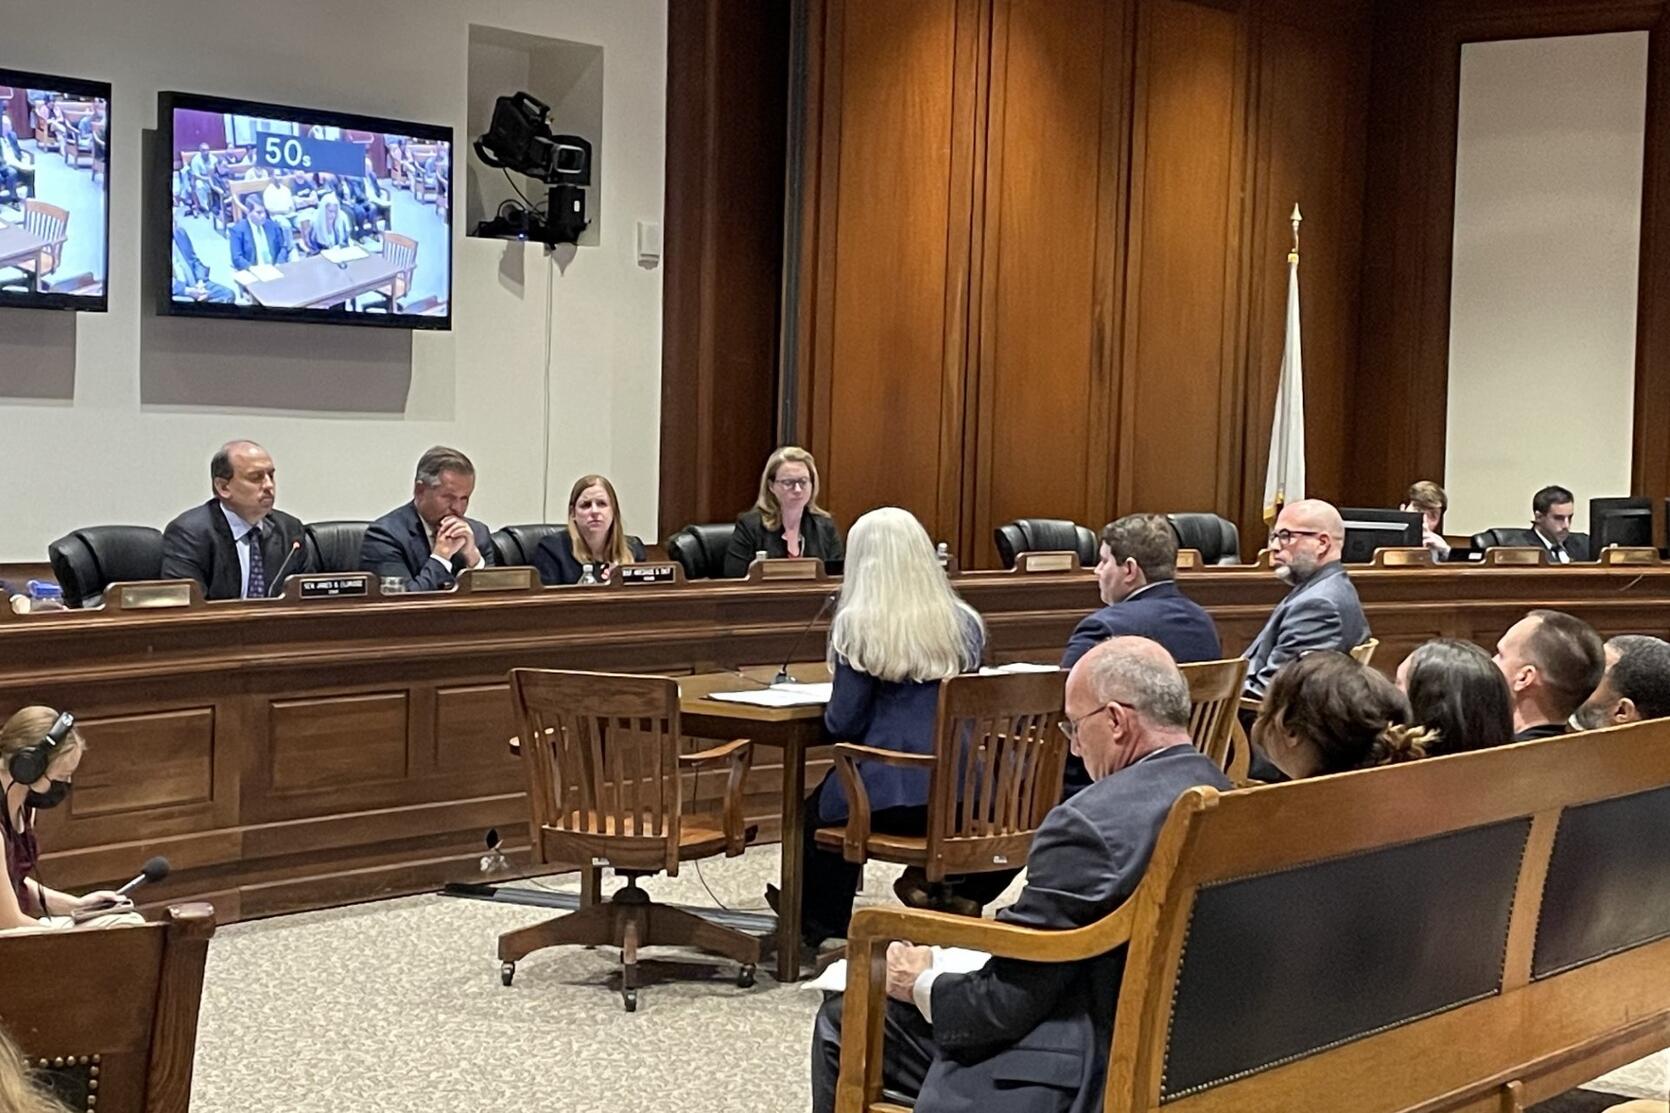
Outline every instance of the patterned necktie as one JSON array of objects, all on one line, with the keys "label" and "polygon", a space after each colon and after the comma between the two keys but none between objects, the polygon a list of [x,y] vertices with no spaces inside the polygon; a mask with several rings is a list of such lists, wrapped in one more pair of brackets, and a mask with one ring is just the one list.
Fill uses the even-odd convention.
[{"label": "patterned necktie", "polygon": [[261,531],[259,527],[252,527],[246,535],[246,539],[249,549],[248,577],[245,598],[265,598],[267,593],[266,577],[261,547]]}]

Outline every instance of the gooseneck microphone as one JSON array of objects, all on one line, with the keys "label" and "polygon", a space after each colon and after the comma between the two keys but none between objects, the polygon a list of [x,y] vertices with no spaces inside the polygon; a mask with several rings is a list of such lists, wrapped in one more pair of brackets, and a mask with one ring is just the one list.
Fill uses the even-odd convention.
[{"label": "gooseneck microphone", "polygon": [[286,556],[268,588],[267,597],[272,597],[278,593],[282,587],[284,575],[297,554],[303,547],[303,542],[300,538],[292,543],[290,551]]},{"label": "gooseneck microphone", "polygon": [[796,682],[788,670],[789,663],[794,659],[806,636],[810,631],[836,601],[839,594],[839,590],[829,593],[822,605],[813,617],[800,632],[771,683],[775,685]]},{"label": "gooseneck microphone", "polygon": [[167,877],[172,867],[165,857],[156,856],[144,863],[141,873],[115,891],[125,897],[144,884],[160,881]]}]

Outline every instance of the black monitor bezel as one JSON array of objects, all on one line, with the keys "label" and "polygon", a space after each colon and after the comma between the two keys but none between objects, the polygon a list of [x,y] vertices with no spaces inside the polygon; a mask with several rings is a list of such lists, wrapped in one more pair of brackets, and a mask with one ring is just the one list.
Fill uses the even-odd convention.
[{"label": "black monitor bezel", "polygon": [[[103,292],[96,295],[58,294],[50,293],[20,294],[0,290],[0,308],[26,308],[108,313],[112,270],[111,261],[111,218],[112,172],[115,161],[107,144],[104,190],[104,261]],[[110,82],[4,67],[0,67],[0,84],[25,91],[29,88],[44,88],[105,101],[107,134],[114,136],[115,109]]]},{"label": "black monitor bezel", "polygon": [[1598,497],[1589,499],[1588,531],[1590,539],[1591,559],[1597,558],[1602,546],[1600,522],[1606,519],[1644,519],[1648,522],[1647,540],[1638,547],[1653,547],[1653,515],[1652,498],[1628,496],[1624,497]]},{"label": "black monitor bezel", "polygon": [[[1405,511],[1392,508],[1378,508],[1366,507],[1342,508],[1338,510],[1346,526],[1346,538],[1341,547],[1341,557],[1346,563],[1363,564],[1372,562],[1372,548],[1367,559],[1353,560],[1345,555],[1350,544],[1353,520],[1382,524],[1388,527],[1402,526],[1402,546],[1378,546],[1374,548],[1389,547],[1418,547],[1421,543],[1423,516],[1420,511]],[[1389,528],[1383,532],[1389,533],[1393,531]]]},{"label": "black monitor bezel", "polygon": [[[175,109],[278,119],[305,125],[321,124],[347,130],[369,131],[449,144],[449,148],[457,148],[451,126],[170,90],[158,92],[157,149],[149,187],[157,193],[154,210],[160,236],[159,257],[172,240],[172,184],[166,180],[172,173]],[[330,312],[295,308],[277,308],[173,301],[166,257],[148,263],[159,275],[158,310],[162,315],[240,320],[297,322],[311,324],[410,330],[442,331],[451,329],[457,254],[456,236],[449,222],[450,236],[446,315],[434,316]],[[449,160],[448,193],[453,196],[455,160]]]}]

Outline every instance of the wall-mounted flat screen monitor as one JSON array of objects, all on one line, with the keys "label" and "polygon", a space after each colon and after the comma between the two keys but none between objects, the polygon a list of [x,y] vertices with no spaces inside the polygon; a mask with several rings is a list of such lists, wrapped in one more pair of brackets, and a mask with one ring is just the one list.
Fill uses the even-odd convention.
[{"label": "wall-mounted flat screen monitor", "polygon": [[0,305],[104,311],[107,305],[109,183],[110,84],[102,82],[0,68]]},{"label": "wall-mounted flat screen monitor", "polygon": [[452,257],[451,128],[417,123],[165,91],[159,98],[157,165],[168,180],[151,183],[169,207],[166,246],[151,263],[161,277],[160,304],[165,313],[414,328],[450,328]]}]

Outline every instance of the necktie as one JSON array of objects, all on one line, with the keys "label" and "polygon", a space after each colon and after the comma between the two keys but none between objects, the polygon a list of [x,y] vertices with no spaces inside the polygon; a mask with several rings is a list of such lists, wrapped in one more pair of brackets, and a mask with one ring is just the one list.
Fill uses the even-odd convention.
[{"label": "necktie", "polygon": [[247,585],[245,598],[265,598],[267,593],[266,579],[261,548],[261,531],[259,527],[254,527],[246,534],[246,540],[249,547],[249,560]]}]

